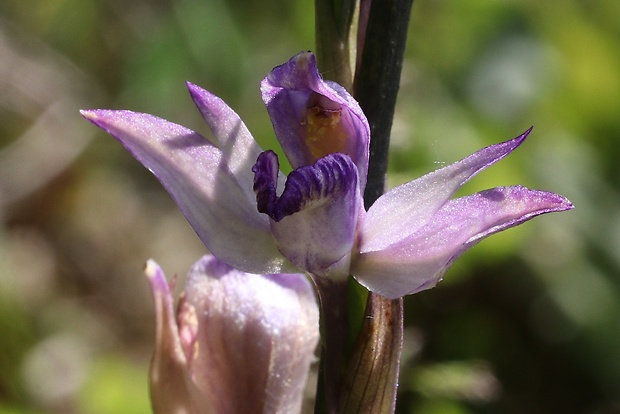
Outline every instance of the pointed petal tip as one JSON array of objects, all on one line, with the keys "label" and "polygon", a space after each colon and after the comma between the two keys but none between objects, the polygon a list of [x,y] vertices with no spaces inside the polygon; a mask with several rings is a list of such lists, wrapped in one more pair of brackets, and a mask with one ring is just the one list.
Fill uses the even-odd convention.
[{"label": "pointed petal tip", "polygon": [[508,155],[522,144],[529,136],[533,129],[533,126],[527,129],[527,130],[515,137],[506,141],[488,146],[477,152],[477,153],[481,153],[496,152],[496,158],[491,162],[487,165],[493,164]]},{"label": "pointed petal tip", "polygon": [[[566,198],[558,194],[540,190],[532,190],[522,186],[513,186],[509,187],[499,187],[455,200],[453,205],[468,199],[474,203],[476,209],[484,208],[487,203],[485,217],[492,220],[485,225],[480,227],[478,233],[472,235],[463,245],[463,252],[482,240],[494,234],[522,224],[540,215],[565,211],[573,209],[574,205]],[[494,215],[498,216],[492,219]],[[489,211],[488,207],[492,207]]]},{"label": "pointed petal tip", "polygon": [[534,127],[535,126],[530,126],[527,130],[512,140],[510,141],[514,141],[518,142],[517,146],[524,142],[529,136],[531,133]]},{"label": "pointed petal tip", "polygon": [[282,67],[288,64],[293,64],[298,66],[305,67],[305,65],[312,65],[316,66],[315,62],[316,58],[314,54],[311,50],[303,50],[294,56],[287,62],[278,67]]},{"label": "pointed petal tip", "polygon": [[[533,126],[530,126],[526,131],[516,137],[505,142],[504,144],[511,144],[508,153],[515,149],[523,143],[529,136],[533,129]],[[496,144],[499,145],[503,145],[501,144]]]},{"label": "pointed petal tip", "polygon": [[80,114],[86,119],[95,125],[114,136],[116,136],[108,128],[116,124],[122,123],[126,118],[131,117],[156,118],[153,116],[148,114],[144,114],[126,110],[102,109],[89,109],[85,110],[80,110]]},{"label": "pointed petal tip", "polygon": [[190,95],[192,99],[199,109],[204,106],[204,102],[211,98],[212,94],[203,88],[199,86],[188,81],[185,82],[185,83]]},{"label": "pointed petal tip", "polygon": [[188,90],[192,96],[199,95],[207,93],[207,94],[212,95],[212,94],[205,89],[189,81],[185,81],[186,86]]},{"label": "pointed petal tip", "polygon": [[157,263],[152,259],[148,259],[145,263],[144,265],[144,269],[143,270],[145,275],[150,279],[157,277],[158,272],[161,272],[161,269]]},{"label": "pointed petal tip", "polygon": [[143,271],[149,282],[154,297],[157,297],[161,295],[165,296],[169,296],[170,288],[164,273],[160,266],[152,259],[148,259],[145,264]]},{"label": "pointed petal tip", "polygon": [[261,90],[265,91],[272,88],[283,88],[292,90],[296,90],[302,87],[312,86],[316,87],[316,83],[321,79],[316,62],[316,57],[311,51],[305,50],[294,56],[286,62],[276,67],[265,77],[261,83]]},{"label": "pointed petal tip", "polygon": [[94,123],[101,119],[105,118],[107,116],[112,116],[116,114],[119,115],[125,113],[132,113],[132,111],[125,110],[103,109],[81,109],[79,111],[82,116],[88,120]]},{"label": "pointed petal tip", "polygon": [[314,54],[311,50],[304,50],[294,57],[298,62],[306,64],[315,65],[316,58]]},{"label": "pointed petal tip", "polygon": [[89,109],[85,110],[79,110],[80,114],[86,119],[92,122],[94,122],[97,117],[97,114],[98,110],[92,109]]},{"label": "pointed petal tip", "polygon": [[559,195],[557,195],[558,199],[558,210],[556,211],[566,211],[571,210],[575,208],[574,204],[568,199],[566,197]]},{"label": "pointed petal tip", "polygon": [[187,80],[185,83],[191,98],[218,141],[222,140],[223,136],[231,132],[226,126],[227,121],[234,121],[241,122],[236,113],[229,108],[221,98],[209,91]]},{"label": "pointed petal tip", "polygon": [[494,164],[507,156],[522,144],[529,136],[533,129],[533,125],[524,132],[516,137],[506,141],[488,146],[467,157],[462,160],[455,163],[453,165],[461,164],[466,165],[468,160],[479,160],[478,168],[467,178],[467,181],[479,172]]},{"label": "pointed petal tip", "polygon": [[[565,197],[559,194],[542,190],[535,190],[522,186],[512,186],[514,190],[528,196],[533,201],[537,200],[540,205],[540,214],[550,212],[558,212],[570,210],[575,208],[572,202]],[[498,187],[498,189],[508,189],[511,187]],[[496,189],[486,190],[490,193]]]}]

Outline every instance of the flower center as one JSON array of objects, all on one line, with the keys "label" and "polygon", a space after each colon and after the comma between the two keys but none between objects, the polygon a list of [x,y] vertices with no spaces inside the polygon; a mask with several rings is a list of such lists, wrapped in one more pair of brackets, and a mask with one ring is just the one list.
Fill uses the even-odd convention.
[{"label": "flower center", "polygon": [[315,159],[319,159],[331,153],[344,153],[348,138],[348,134],[342,120],[342,108],[328,109],[317,105],[308,108],[307,112],[307,116],[303,123],[306,125],[306,144],[311,154]]}]

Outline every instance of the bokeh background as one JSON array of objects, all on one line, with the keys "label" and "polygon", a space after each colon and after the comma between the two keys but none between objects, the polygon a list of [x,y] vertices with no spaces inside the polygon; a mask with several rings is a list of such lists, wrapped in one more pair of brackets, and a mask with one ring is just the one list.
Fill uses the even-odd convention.
[{"label": "bokeh background", "polygon": [[[0,364],[0,414],[111,413],[149,413],[146,379],[154,332],[152,305],[142,267],[146,259],[153,256],[169,274],[183,276],[205,249],[154,178],[114,141],[78,116],[79,108],[123,108],[147,112],[208,133],[184,87],[186,79],[217,93],[236,109],[264,148],[275,147],[274,136],[257,87],[269,70],[301,50],[315,47],[312,1],[178,0],[3,0],[0,4]],[[389,183],[396,185],[465,156],[486,145],[509,139],[535,124],[531,138],[512,155],[469,182],[464,193],[500,185],[519,184],[559,192],[575,202],[575,211],[540,218],[485,241],[466,254],[449,272],[438,288],[406,298],[405,356],[402,367],[398,412],[430,414],[505,413],[620,413],[620,3],[616,0],[493,1],[489,0],[415,0],[392,140]]]}]

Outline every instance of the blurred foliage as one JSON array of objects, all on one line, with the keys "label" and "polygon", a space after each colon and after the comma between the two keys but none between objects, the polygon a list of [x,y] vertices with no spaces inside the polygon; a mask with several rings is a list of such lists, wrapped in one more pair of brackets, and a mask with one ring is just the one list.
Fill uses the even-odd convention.
[{"label": "blurred foliage", "polygon": [[[272,67],[314,44],[312,2],[193,0],[4,0],[0,5],[0,245],[0,413],[135,413],[148,411],[147,370],[154,335],[151,303],[140,267],[152,256],[170,273],[183,275],[204,249],[155,179],[108,137],[81,119],[76,109],[94,107],[125,108],[152,113],[207,133],[183,86],[187,79],[221,95],[241,115],[264,148],[277,146],[257,85]],[[542,218],[481,243],[454,265],[438,288],[406,298],[406,339],[398,411],[402,413],[620,413],[620,176],[617,165],[620,148],[620,2],[613,0],[492,1],[488,0],[418,0],[414,3],[408,48],[393,131],[390,181],[393,186],[470,154],[485,145],[508,139],[535,125],[531,138],[517,152],[470,182],[463,192],[517,183],[561,193],[576,203],[576,211]]]}]

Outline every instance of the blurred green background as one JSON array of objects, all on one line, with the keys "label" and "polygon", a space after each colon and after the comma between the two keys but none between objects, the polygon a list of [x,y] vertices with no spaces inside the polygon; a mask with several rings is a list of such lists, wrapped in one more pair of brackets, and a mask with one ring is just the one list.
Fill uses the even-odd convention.
[{"label": "blurred green background", "polygon": [[[203,132],[207,131],[184,88],[187,79],[220,95],[240,114],[264,149],[277,145],[257,85],[270,69],[303,49],[314,48],[312,1],[178,0],[2,0],[0,7],[0,413],[149,413],[146,375],[153,346],[154,324],[149,291],[141,268],[146,259],[153,256],[169,274],[183,276],[205,249],[155,179],[110,138],[78,116],[79,108],[125,108],[154,114]],[[465,156],[486,145],[509,139],[535,124],[531,138],[511,156],[471,181],[464,193],[500,185],[521,184],[564,194],[577,206],[573,212],[547,216],[483,242],[458,261],[438,288],[406,298],[405,356],[402,366],[398,412],[430,414],[505,413],[620,413],[620,147],[620,2],[616,0],[493,1],[489,0],[415,0],[394,128],[389,183],[396,185]]]}]

